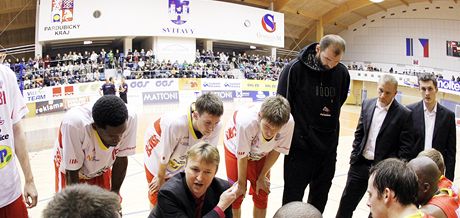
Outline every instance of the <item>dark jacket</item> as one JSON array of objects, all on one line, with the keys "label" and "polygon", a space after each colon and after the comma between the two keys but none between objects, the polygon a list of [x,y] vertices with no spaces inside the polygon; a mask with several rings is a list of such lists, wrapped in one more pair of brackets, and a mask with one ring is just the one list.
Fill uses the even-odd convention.
[{"label": "dark jacket", "polygon": [[278,84],[277,93],[287,98],[291,107],[291,112],[296,123],[291,148],[320,153],[335,152],[338,144],[340,110],[347,97],[350,83],[350,76],[346,67],[340,63],[335,67],[328,70],[323,68],[315,56],[316,52],[315,48],[318,43],[314,43],[306,47],[302,50],[297,58],[286,65],[280,75]]},{"label": "dark jacket", "polygon": [[[443,156],[445,164],[446,170],[445,174],[447,178],[453,181],[456,161],[456,133],[455,114],[451,111],[438,103],[435,121],[432,143],[432,147],[440,152]],[[414,133],[416,137],[415,144],[415,149],[414,153],[417,154],[424,150],[425,142],[425,127],[424,112],[423,101],[409,105],[408,108],[412,110],[413,126]]]},{"label": "dark jacket", "polygon": [[[395,99],[390,106],[377,136],[374,155],[374,163],[376,163],[387,158],[393,157],[408,160],[414,157],[413,151],[414,139],[411,130],[412,124],[411,111],[404,106],[400,104]],[[369,100],[365,100],[362,105],[361,113],[355,133],[355,138],[353,144],[353,151],[352,149],[350,164],[354,164],[358,161],[362,154],[367,141],[377,100],[378,99],[374,98]]]},{"label": "dark jacket", "polygon": [[[170,179],[160,188],[158,195],[158,202],[156,207],[152,211],[149,216],[149,218],[174,217],[194,218],[196,205],[195,204],[195,200],[186,183],[185,173],[181,172]],[[222,193],[229,188],[228,182],[215,177],[206,192],[201,214],[206,218],[220,217],[214,209],[218,202]],[[231,207],[231,206],[225,210],[225,217],[233,217]]]}]

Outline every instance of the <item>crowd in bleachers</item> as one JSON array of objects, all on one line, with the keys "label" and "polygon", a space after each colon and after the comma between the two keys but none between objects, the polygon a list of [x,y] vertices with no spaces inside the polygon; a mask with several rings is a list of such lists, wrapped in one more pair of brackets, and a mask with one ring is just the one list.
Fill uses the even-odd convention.
[{"label": "crowd in bleachers", "polygon": [[[360,64],[354,62],[347,64],[348,71],[349,70],[367,71],[374,72],[381,72],[394,74],[405,75],[414,76],[418,76],[425,73],[430,73],[434,75],[438,79],[444,79],[444,76],[440,73],[436,73],[432,70],[428,69],[413,69],[409,67],[404,67],[388,66],[382,66],[376,66],[373,64],[364,64],[360,63]],[[460,82],[460,76],[455,77],[453,74],[450,79],[456,82]],[[389,69],[383,70],[381,69],[384,68],[386,67]]]},{"label": "crowd in bleachers", "polygon": [[54,56],[46,55],[43,58],[38,56],[34,59],[16,58],[15,62],[10,59],[5,60],[4,64],[10,67],[17,75],[19,84],[25,89],[37,88],[47,86],[51,86],[98,81],[105,81],[104,71],[108,69],[114,69],[119,75],[123,75],[128,79],[176,78],[241,78],[263,80],[276,80],[283,67],[290,60],[278,58],[275,60],[267,56],[230,53],[206,51],[204,50],[196,52],[196,58],[193,63],[159,60],[154,55],[152,50],[145,51],[145,49],[129,51],[126,55],[118,50],[109,50],[108,52],[103,49],[98,53],[86,51],[84,53],[70,52]]}]

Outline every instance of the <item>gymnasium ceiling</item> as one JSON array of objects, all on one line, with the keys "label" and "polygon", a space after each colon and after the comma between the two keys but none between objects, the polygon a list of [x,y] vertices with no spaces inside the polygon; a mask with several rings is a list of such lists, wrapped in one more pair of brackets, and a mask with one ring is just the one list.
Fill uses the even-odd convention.
[{"label": "gymnasium ceiling", "polygon": [[[404,5],[409,6],[414,3],[425,2],[432,4],[437,1],[441,0],[386,0],[380,3],[373,3],[368,0],[221,0],[221,1],[257,7],[266,9],[270,9],[272,3],[274,11],[284,13],[285,17],[285,46],[283,50],[287,51],[292,50],[297,51],[307,44],[316,41],[316,37],[317,23],[322,21],[324,34],[337,33],[347,29],[352,24],[362,19],[366,19],[370,15],[386,11],[391,8]],[[33,47],[35,36],[35,28],[36,22],[35,18],[36,10],[36,0],[0,0],[0,51],[5,48],[28,45]],[[459,0],[442,0],[458,4]]]}]

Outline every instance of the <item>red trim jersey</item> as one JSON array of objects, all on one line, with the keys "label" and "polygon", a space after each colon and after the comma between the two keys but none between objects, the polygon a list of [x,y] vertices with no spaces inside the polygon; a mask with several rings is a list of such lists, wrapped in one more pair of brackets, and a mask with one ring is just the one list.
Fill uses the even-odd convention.
[{"label": "red trim jersey", "polygon": [[459,200],[457,195],[450,189],[440,189],[440,193],[433,196],[427,204],[435,205],[436,206],[440,208],[448,218],[456,218],[458,217],[460,213],[459,208]]},{"label": "red trim jersey", "polygon": [[15,73],[5,66],[0,64],[0,185],[0,208],[8,205],[15,201],[21,194],[21,184],[19,172],[16,163],[16,158],[14,142],[13,125],[19,122],[28,112],[25,101],[18,87]]},{"label": "red trim jersey", "polygon": [[222,127],[221,123],[219,123],[210,135],[205,135],[200,138],[198,138],[193,128],[192,121],[191,112],[185,113],[175,113],[167,114],[155,121],[152,127],[147,128],[144,139],[145,146],[144,161],[146,167],[154,176],[158,176],[159,164],[167,164],[166,175],[174,175],[183,170],[186,160],[186,153],[191,146],[202,141],[210,143],[212,145],[217,146],[219,138],[219,134]]},{"label": "red trim jersey", "polygon": [[249,107],[238,109],[240,110],[235,111],[233,117],[227,123],[224,134],[224,144],[229,151],[239,159],[249,156],[249,160],[258,161],[273,150],[288,155],[292,139],[294,127],[294,120],[291,114],[289,120],[270,141],[265,140],[260,129],[259,114],[261,103]]},{"label": "red trim jersey", "polygon": [[92,114],[92,104],[88,104],[83,106],[75,107],[68,111],[64,116],[63,120],[59,129],[58,138],[55,143],[55,152],[54,160],[60,172],[64,173],[68,170],[79,170],[79,175],[80,179],[90,179],[101,175],[111,167],[115,161],[116,157],[123,157],[135,154],[137,125],[137,117],[135,113],[130,110],[127,122],[127,129],[123,134],[120,142],[114,147],[107,148],[101,140],[97,132],[92,126],[93,121]]}]

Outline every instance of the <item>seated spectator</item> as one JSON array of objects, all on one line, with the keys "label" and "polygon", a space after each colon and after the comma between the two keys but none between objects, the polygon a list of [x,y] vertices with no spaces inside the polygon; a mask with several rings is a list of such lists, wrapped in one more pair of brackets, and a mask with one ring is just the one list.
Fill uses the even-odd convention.
[{"label": "seated spectator", "polygon": [[121,209],[119,197],[116,193],[106,190],[97,186],[85,184],[76,184],[67,187],[62,191],[56,194],[47,205],[43,212],[43,217],[46,218],[78,217],[95,218],[110,218],[121,217]]},{"label": "seated spectator", "polygon": [[417,204],[421,205],[421,210],[427,214],[437,218],[457,217],[456,211],[459,207],[458,203],[458,199],[453,193],[451,189],[438,189],[438,183],[441,173],[438,167],[434,161],[427,157],[422,156],[414,159],[409,162],[408,165],[410,167],[416,172],[418,179],[418,187],[419,187],[417,199]]},{"label": "seated spectator", "polygon": [[273,218],[322,218],[322,215],[320,211],[310,204],[298,201],[294,201],[287,204],[278,209]]},{"label": "seated spectator", "polygon": [[390,158],[382,161],[371,168],[367,191],[369,195],[369,198],[367,204],[370,208],[372,217],[375,218],[387,217],[392,218],[405,218],[409,217],[414,218],[419,218],[430,217],[417,209],[417,207],[414,203],[417,197],[418,185],[417,180],[417,176],[413,170],[407,166],[405,162],[395,158]]},{"label": "seated spectator", "polygon": [[216,147],[204,142],[193,145],[187,153],[185,171],[177,174],[168,180],[161,188],[158,194],[158,203],[149,216],[150,218],[155,217],[232,217],[232,211],[230,206],[236,198],[236,194],[237,186],[229,187],[228,182],[215,177],[220,160],[219,153]]}]

